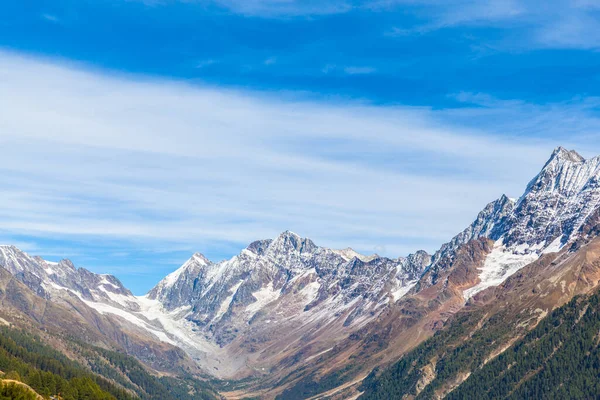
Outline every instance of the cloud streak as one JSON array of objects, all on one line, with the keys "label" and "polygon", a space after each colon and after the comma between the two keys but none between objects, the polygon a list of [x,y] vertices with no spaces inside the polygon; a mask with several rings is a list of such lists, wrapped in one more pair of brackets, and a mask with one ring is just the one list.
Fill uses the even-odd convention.
[{"label": "cloud streak", "polygon": [[470,26],[491,27],[516,34],[519,40],[512,39],[503,45],[513,48],[562,48],[595,49],[600,46],[600,6],[594,2],[585,0],[574,1],[566,0],[551,0],[543,3],[533,0],[492,0],[488,1],[468,0],[451,0],[447,1],[429,0],[328,0],[319,2],[294,0],[215,0],[216,4],[246,16],[271,18],[314,17],[330,14],[342,14],[354,11],[381,12],[399,11],[404,14],[412,14],[422,22],[410,27],[396,26],[384,34],[402,36],[423,34],[441,29]]},{"label": "cloud streak", "polygon": [[360,75],[371,74],[376,72],[376,68],[371,67],[349,66],[344,68],[344,72],[347,74],[352,75]]},{"label": "cloud streak", "polygon": [[287,17],[310,16],[345,13],[353,9],[354,5],[352,1],[328,0],[305,0],[301,1],[293,0],[214,0],[214,3],[232,10],[238,13],[250,16],[273,17]]}]

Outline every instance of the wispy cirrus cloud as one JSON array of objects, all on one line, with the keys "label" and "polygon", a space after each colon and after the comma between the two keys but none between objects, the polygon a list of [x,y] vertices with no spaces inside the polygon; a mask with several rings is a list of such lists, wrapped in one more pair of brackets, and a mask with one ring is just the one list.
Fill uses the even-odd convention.
[{"label": "wispy cirrus cloud", "polygon": [[213,59],[208,59],[200,61],[196,64],[196,68],[201,69],[218,63],[218,61]]},{"label": "wispy cirrus cloud", "polygon": [[479,1],[464,0],[442,2],[434,1],[422,1],[412,2],[391,0],[382,2],[388,7],[401,6],[409,6],[424,22],[408,27],[398,26],[385,33],[389,35],[406,36],[412,34],[423,34],[445,28],[476,27],[491,27],[509,34],[509,38],[502,42],[502,46],[511,49],[542,48],[565,48],[592,49],[600,47],[600,22],[599,17],[600,5],[594,2],[586,1],[552,0],[542,3],[532,0],[496,0],[483,2]]},{"label": "wispy cirrus cloud", "polygon": [[344,68],[344,72],[347,74],[352,75],[360,75],[371,74],[376,72],[376,69],[372,67],[356,66],[349,66]]},{"label": "wispy cirrus cloud", "polygon": [[[121,243],[115,253],[135,253],[138,248],[153,248],[202,251],[214,258],[229,256],[254,239],[271,237],[288,228],[313,239],[319,244],[334,247],[352,246],[364,252],[376,251],[396,257],[421,248],[432,250],[468,224],[483,205],[503,193],[516,197],[557,144],[588,145],[587,151],[593,151],[600,123],[587,98],[567,104],[532,105],[491,99],[481,95],[464,93],[456,96],[467,106],[454,110],[435,110],[423,107],[380,107],[351,100],[309,100],[285,94],[234,91],[170,81],[120,76],[2,52],[0,58],[0,143],[3,155],[0,159],[3,195],[0,199],[0,223],[2,238],[24,237],[80,243],[90,247],[114,240]],[[558,131],[565,112],[576,112],[579,123],[563,134]],[[531,126],[531,119],[541,126],[555,127],[551,138],[541,130],[526,138],[518,134]]]},{"label": "wispy cirrus cloud", "polygon": [[213,0],[217,4],[229,8],[235,12],[251,16],[274,17],[284,17],[311,16],[344,13],[353,9],[354,5],[352,1],[338,0],[234,0]]},{"label": "wispy cirrus cloud", "polygon": [[367,75],[372,74],[377,72],[377,68],[366,66],[340,66],[333,64],[327,64],[320,70],[324,74],[331,74],[354,75]]},{"label": "wispy cirrus cloud", "polygon": [[511,39],[504,45],[515,48],[528,48],[533,47],[594,49],[600,47],[600,5],[596,2],[585,0],[572,1],[568,0],[551,0],[543,3],[533,0],[492,0],[488,1],[468,0],[451,0],[447,1],[431,0],[380,0],[376,1],[356,0],[327,0],[323,2],[292,0],[215,0],[216,3],[237,13],[253,16],[273,18],[306,17],[354,12],[396,12],[415,16],[418,21],[408,26],[398,25],[384,32],[387,35],[403,36],[426,33],[442,29],[470,26],[492,27],[500,30],[513,32],[519,40]]},{"label": "wispy cirrus cloud", "polygon": [[45,13],[41,15],[41,18],[47,21],[54,23],[57,23],[61,21],[59,19],[56,15]]}]

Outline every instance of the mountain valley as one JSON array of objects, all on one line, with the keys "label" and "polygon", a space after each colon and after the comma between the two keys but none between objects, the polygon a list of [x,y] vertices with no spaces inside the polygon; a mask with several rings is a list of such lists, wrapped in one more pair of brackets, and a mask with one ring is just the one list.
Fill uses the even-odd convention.
[{"label": "mountain valley", "polygon": [[[473,398],[474,389],[491,398],[519,398],[543,395],[564,398],[569,390],[555,385],[543,392],[543,373],[561,353],[550,354],[532,340],[536,337],[551,342],[561,334],[560,344],[572,346],[576,335],[589,335],[587,324],[597,325],[600,270],[600,157],[586,160],[575,152],[558,147],[518,200],[503,195],[483,208],[473,223],[431,255],[422,250],[394,259],[375,255],[364,256],[351,249],[337,250],[320,246],[288,230],[273,239],[255,241],[231,259],[214,263],[198,252],[143,296],[135,296],[114,276],[93,273],[66,260],[55,263],[28,254],[13,246],[0,246],[0,322],[38,337],[93,376],[99,376],[133,397],[150,398],[172,384],[194,399],[222,398],[307,399]],[[145,386],[118,368],[117,357],[125,357],[144,378]],[[538,368],[520,364],[527,345],[544,356]],[[488,376],[501,373],[510,377],[510,389]],[[568,324],[582,328],[568,337],[558,327]],[[586,351],[595,354],[598,343],[586,336]],[[100,374],[99,360],[105,360],[107,366]],[[487,378],[490,387],[480,389]],[[586,398],[578,382],[576,388]]]}]

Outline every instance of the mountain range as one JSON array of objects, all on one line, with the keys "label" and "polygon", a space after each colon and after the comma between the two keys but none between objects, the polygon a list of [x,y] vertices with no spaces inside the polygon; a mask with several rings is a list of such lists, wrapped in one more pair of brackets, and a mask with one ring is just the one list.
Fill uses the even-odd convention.
[{"label": "mountain range", "polygon": [[[141,361],[151,376],[170,376],[171,385],[202,385],[203,394],[230,399],[257,398],[271,399],[440,398],[456,396],[467,388],[477,388],[483,372],[491,366],[506,374],[510,366],[497,363],[559,310],[582,296],[595,296],[600,278],[600,156],[587,160],[575,152],[559,147],[517,200],[503,195],[486,206],[471,224],[433,254],[422,251],[396,259],[322,247],[287,230],[274,239],[254,241],[232,259],[214,263],[197,252],[186,263],[163,279],[146,296],[135,296],[114,276],[93,273],[66,260],[55,263],[31,256],[13,246],[0,246],[0,322],[41,335],[71,358],[86,358],[67,349],[72,341],[123,354]],[[487,392],[490,398],[509,397],[520,390],[537,387],[532,382],[544,372],[544,363],[516,378],[513,392]],[[138,385],[133,389],[105,373],[105,377],[143,399],[152,397]],[[581,313],[594,310],[589,300],[581,300]],[[91,364],[84,368],[101,375]],[[520,392],[524,397],[534,392]]]}]

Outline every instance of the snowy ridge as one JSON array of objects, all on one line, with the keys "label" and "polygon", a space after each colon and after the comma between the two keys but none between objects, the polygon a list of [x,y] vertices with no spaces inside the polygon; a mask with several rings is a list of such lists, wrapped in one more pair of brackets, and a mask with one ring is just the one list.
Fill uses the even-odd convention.
[{"label": "snowy ridge", "polygon": [[464,296],[468,299],[485,288],[498,285],[524,266],[537,260],[541,255],[560,251],[569,243],[577,239],[583,225],[600,209],[600,156],[587,160],[577,153],[559,147],[553,153],[541,171],[528,185],[524,193],[517,201],[508,214],[503,215],[501,219],[492,218],[489,223],[495,227],[484,236],[497,241],[491,254],[488,255],[479,275],[480,283],[464,292]]},{"label": "snowy ridge", "polygon": [[397,300],[402,293],[406,293],[422,273],[430,258],[425,252],[396,260],[375,256],[363,256],[351,249],[335,250],[317,246],[309,240],[287,230],[274,239],[253,242],[237,256],[225,261],[200,265],[194,264],[193,258],[177,271],[176,279],[164,280],[148,293],[148,298],[159,301],[167,311],[190,305],[193,311],[185,317],[221,345],[226,345],[240,335],[230,331],[244,332],[256,319],[273,312],[283,315],[288,319],[327,318],[352,304],[356,307],[355,316],[368,315],[372,319],[376,314],[375,305]]},{"label": "snowy ridge", "polygon": [[157,286],[165,288],[169,288],[173,286],[177,281],[181,275],[185,273],[186,271],[195,267],[204,267],[208,266],[212,263],[201,254],[196,252],[191,258],[178,269],[171,273],[166,276]]},{"label": "snowy ridge", "polygon": [[[118,318],[124,326],[133,327],[160,341],[181,347],[196,358],[205,353],[218,354],[218,347],[205,339],[195,331],[195,325],[184,318],[189,312],[191,307],[183,307],[179,309],[167,311],[158,301],[149,299],[145,296],[137,297],[123,287],[119,280],[112,275],[96,274],[82,268],[77,269],[68,259],[57,262],[49,262],[39,257],[33,257],[13,246],[0,246],[0,265],[9,271],[37,294],[50,300],[66,299],[70,301],[74,297],[78,298],[82,303],[101,314]],[[191,258],[200,263],[205,263],[205,259],[197,254]],[[189,270],[189,264],[184,270]]]},{"label": "snowy ridge", "polygon": [[486,237],[495,240],[499,239],[503,232],[506,220],[513,210],[517,201],[509,198],[503,194],[500,198],[488,204],[478,215],[473,223],[449,242],[443,245],[433,257],[432,267],[436,266],[439,261],[446,257],[452,257],[452,253],[459,247],[467,243],[472,240],[482,237]]},{"label": "snowy ridge", "polygon": [[70,260],[62,260],[58,262],[49,262],[39,257],[33,257],[13,246],[0,246],[0,265],[24,283],[37,294],[51,300],[57,290],[68,289],[83,299],[92,301],[98,299],[108,303],[119,303],[123,301],[123,297],[133,297],[130,291],[125,288],[117,278],[111,275],[102,275],[93,273],[83,268],[76,269]]}]

